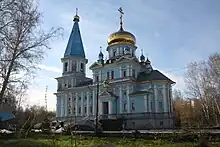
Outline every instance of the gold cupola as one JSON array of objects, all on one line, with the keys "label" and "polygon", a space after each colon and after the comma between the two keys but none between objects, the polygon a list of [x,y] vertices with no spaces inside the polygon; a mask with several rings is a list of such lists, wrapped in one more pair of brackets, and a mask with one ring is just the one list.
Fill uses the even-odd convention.
[{"label": "gold cupola", "polygon": [[109,36],[107,41],[108,45],[112,45],[120,43],[128,43],[134,45],[136,44],[136,40],[135,36],[131,33],[124,30],[122,24],[123,26],[122,17],[123,13],[124,15],[122,8],[119,8],[119,11],[121,15],[120,18],[120,27],[119,31],[113,33]]}]

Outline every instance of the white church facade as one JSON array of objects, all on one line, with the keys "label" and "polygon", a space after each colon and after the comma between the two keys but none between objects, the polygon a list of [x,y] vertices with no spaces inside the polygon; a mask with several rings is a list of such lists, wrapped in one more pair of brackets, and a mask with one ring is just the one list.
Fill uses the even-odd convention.
[{"label": "white church facade", "polygon": [[79,16],[75,15],[72,31],[65,51],[64,56],[61,60],[63,65],[63,71],[62,76],[56,78],[58,85],[57,91],[55,94],[57,98],[56,111],[56,119],[64,121],[78,119],[76,120],[84,119],[95,120],[97,110],[98,112],[98,120],[123,120],[127,128],[134,129],[173,128],[172,88],[174,82],[159,71],[154,69],[153,68],[149,59],[142,54],[139,59],[136,55],[137,48],[135,36],[131,33],[124,30],[122,22],[122,14],[121,12],[120,23],[120,30],[111,34],[108,38],[106,51],[109,53],[106,60],[101,50],[98,56],[98,60],[89,67],[93,74],[92,78],[86,77],[86,66],[88,62],[86,58],[79,27]]}]

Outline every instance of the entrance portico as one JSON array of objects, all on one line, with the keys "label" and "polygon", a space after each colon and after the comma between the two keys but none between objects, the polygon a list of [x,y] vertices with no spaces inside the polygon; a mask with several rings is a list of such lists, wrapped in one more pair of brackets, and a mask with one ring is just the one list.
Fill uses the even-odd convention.
[{"label": "entrance portico", "polygon": [[115,106],[114,108],[114,104],[116,104],[116,97],[113,93],[109,92],[104,92],[100,95],[99,99],[100,103],[100,112],[99,110],[100,115],[105,115],[112,114],[116,112],[116,110],[114,110]]}]

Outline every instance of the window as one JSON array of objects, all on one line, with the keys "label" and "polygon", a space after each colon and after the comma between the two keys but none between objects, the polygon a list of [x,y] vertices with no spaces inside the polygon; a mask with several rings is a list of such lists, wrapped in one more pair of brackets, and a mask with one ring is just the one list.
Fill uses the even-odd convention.
[{"label": "window", "polygon": [[85,115],[87,111],[87,107],[85,105],[84,110]]},{"label": "window", "polygon": [[151,107],[151,111],[153,111],[153,102],[151,101],[150,103]]},{"label": "window", "polygon": [[114,79],[114,71],[111,71],[111,79]]},{"label": "window", "polygon": [[93,109],[91,105],[90,108],[90,113],[93,113]]},{"label": "window", "polygon": [[116,55],[116,50],[113,50],[113,57],[117,56]]},{"label": "window", "polygon": [[128,103],[124,102],[124,112],[128,111],[127,110],[127,104]]},{"label": "window", "polygon": [[131,105],[132,108],[133,113],[135,110],[135,106],[134,102],[132,102],[132,107]]},{"label": "window", "polygon": [[69,98],[69,101],[71,101],[71,98]]},{"label": "window", "polygon": [[159,102],[159,109],[162,113],[163,105],[162,107],[162,102]]},{"label": "window", "polygon": [[68,64],[66,61],[64,64],[64,72],[68,71],[67,70]]},{"label": "window", "polygon": [[109,77],[109,72],[107,72],[107,80],[108,80],[110,76]]},{"label": "window", "polygon": [[78,113],[81,114],[81,107],[78,108]]},{"label": "window", "polygon": [[81,97],[79,97],[79,102],[81,99]]},{"label": "window", "polygon": [[69,108],[68,113],[71,114],[71,109],[70,110]]},{"label": "window", "polygon": [[84,72],[84,63],[81,63],[80,70],[82,72]]},{"label": "window", "polygon": [[97,74],[96,78],[96,82],[100,81],[99,80],[99,76]]},{"label": "window", "polygon": [[71,88],[71,80],[68,80],[68,88]]},{"label": "window", "polygon": [[87,97],[85,96],[84,100],[87,100]]},{"label": "window", "polygon": [[126,97],[127,93],[125,90],[123,93],[124,97]]},{"label": "window", "polygon": [[124,70],[123,73],[123,77],[126,77],[126,70]]}]

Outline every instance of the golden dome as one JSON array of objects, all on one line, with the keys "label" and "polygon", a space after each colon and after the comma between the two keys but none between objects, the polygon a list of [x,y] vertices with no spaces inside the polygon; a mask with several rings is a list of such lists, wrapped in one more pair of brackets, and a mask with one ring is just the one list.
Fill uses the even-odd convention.
[{"label": "golden dome", "polygon": [[136,39],[134,35],[129,32],[123,30],[121,26],[121,29],[118,31],[114,33],[113,33],[109,36],[107,41],[108,45],[110,45],[120,43],[132,43],[130,44],[135,45],[136,41]]}]

